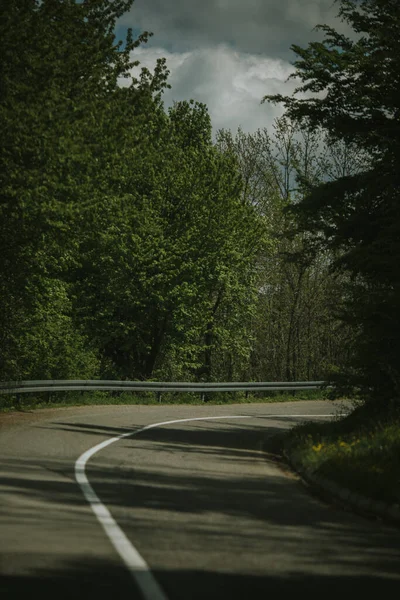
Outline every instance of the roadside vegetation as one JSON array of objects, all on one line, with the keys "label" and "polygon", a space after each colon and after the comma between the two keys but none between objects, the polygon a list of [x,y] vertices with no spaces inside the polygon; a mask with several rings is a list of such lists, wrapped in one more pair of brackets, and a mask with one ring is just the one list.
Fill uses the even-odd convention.
[{"label": "roadside vegetation", "polygon": [[18,398],[14,396],[0,396],[0,412],[21,411],[30,411],[43,408],[53,408],[71,406],[96,405],[113,405],[117,404],[132,405],[166,405],[170,404],[219,405],[261,403],[292,402],[303,400],[324,400],[327,396],[328,392],[313,390],[299,390],[293,393],[282,391],[261,392],[254,394],[247,394],[243,392],[226,393],[222,392],[202,394],[198,393],[168,393],[146,392],[133,394],[124,392],[113,393],[100,391],[80,392],[59,392],[35,394],[21,394]]},{"label": "roadside vegetation", "polygon": [[321,475],[347,489],[378,501],[400,505],[400,410],[398,404],[394,404],[385,414],[374,406],[359,406],[347,417],[324,423],[310,423],[296,427],[285,437],[282,446],[283,453],[294,461],[301,463],[303,468],[317,475]]}]

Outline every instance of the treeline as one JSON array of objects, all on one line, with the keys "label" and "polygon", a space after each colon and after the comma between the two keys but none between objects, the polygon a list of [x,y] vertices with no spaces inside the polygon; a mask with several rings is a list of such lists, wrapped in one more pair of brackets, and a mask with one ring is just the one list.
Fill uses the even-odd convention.
[{"label": "treeline", "polygon": [[166,112],[161,99],[169,74],[162,58],[152,73],[142,68],[140,78],[131,78],[135,49],[152,35],[145,32],[134,41],[130,31],[123,43],[114,39],[115,20],[131,7],[131,0],[87,0],[79,4],[73,0],[13,1],[1,3],[0,70],[0,380],[94,378],[186,380],[295,380],[322,379],[348,362],[355,330],[339,319],[341,307],[347,298],[348,274],[332,272],[336,248],[316,250],[307,231],[299,230],[290,208],[301,203],[311,186],[361,173],[368,159],[350,140],[338,140],[284,117],[276,121],[273,131],[261,130],[253,134],[220,130],[214,143],[206,105],[191,100],[177,103]]}]

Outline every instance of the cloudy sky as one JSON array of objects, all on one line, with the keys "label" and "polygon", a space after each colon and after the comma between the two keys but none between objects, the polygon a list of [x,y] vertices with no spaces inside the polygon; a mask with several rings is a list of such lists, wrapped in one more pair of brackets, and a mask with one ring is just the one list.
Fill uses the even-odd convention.
[{"label": "cloudy sky", "polygon": [[193,99],[206,103],[212,120],[214,135],[219,128],[226,128],[236,132],[239,124],[245,132],[252,132],[263,127],[270,127],[274,119],[282,113],[281,107],[260,103],[264,95],[274,93],[290,94],[296,86],[295,81],[286,82],[288,76],[294,70],[292,64],[297,56],[289,49],[292,44],[307,46],[310,41],[321,39],[321,34],[312,30],[319,23],[326,23],[345,33],[349,33],[345,25],[337,18],[338,4],[331,0],[135,0],[133,8],[118,21],[117,36],[124,39],[127,27],[131,27],[135,35],[144,31],[150,31],[154,34],[146,45],[136,50],[134,54],[141,64],[152,70],[157,58],[165,56],[170,73],[169,84],[173,87],[164,93],[164,104],[166,108],[176,100]]}]

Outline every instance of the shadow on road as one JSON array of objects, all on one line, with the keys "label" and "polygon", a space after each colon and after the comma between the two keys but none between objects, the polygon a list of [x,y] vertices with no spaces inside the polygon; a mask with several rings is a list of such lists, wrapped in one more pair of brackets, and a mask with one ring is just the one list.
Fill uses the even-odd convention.
[{"label": "shadow on road", "polygon": [[[304,573],[290,573],[283,577],[247,575],[196,570],[173,570],[169,571],[157,571],[153,573],[164,591],[168,600],[257,600],[271,597],[284,598],[304,596],[313,600],[342,593],[346,599],[367,593],[387,597],[391,597],[398,594],[398,580],[385,577],[363,576],[331,576],[327,575],[311,576]],[[45,571],[27,577],[4,576],[0,577],[0,591],[2,600],[19,600],[23,598],[39,598],[43,600],[110,600],[144,600],[130,575],[122,569],[100,561],[85,561],[81,562],[68,565],[63,569],[50,574]]]},{"label": "shadow on road", "polygon": [[[327,506],[309,496],[298,481],[286,477],[276,469],[264,470],[265,460],[260,450],[260,440],[276,433],[276,426],[264,427],[258,425],[202,421],[190,427],[171,426],[148,430],[131,439],[127,438],[116,444],[115,453],[97,456],[88,464],[87,475],[96,492],[142,555],[152,564],[164,566],[154,572],[170,600],[257,599],[284,592],[320,595],[368,591],[383,594],[398,592],[400,585],[400,531]],[[73,475],[73,467],[60,459],[33,459],[3,461],[1,485],[17,499],[13,509],[0,515],[0,526],[5,528],[15,523],[47,528],[63,534],[63,528],[75,519],[89,524],[86,535],[92,530],[99,534],[99,526],[90,510],[79,510],[87,505]],[[3,548],[1,559],[0,599],[8,600],[39,594],[42,599],[61,600],[139,598],[126,570],[103,561],[90,561],[83,555],[81,561],[66,563],[59,572],[42,568],[37,560],[32,576],[9,576],[7,548]],[[125,433],[127,429],[105,428],[85,423],[69,425],[55,422],[54,428],[114,435]],[[164,568],[175,556],[188,569]],[[48,473],[47,477],[35,477],[37,466]],[[219,570],[205,567],[207,556],[212,567],[214,558]],[[258,575],[264,563],[271,575]],[[30,556],[25,556],[24,563],[30,563]]]},{"label": "shadow on road", "polygon": [[66,564],[59,570],[50,570],[43,568],[36,569],[34,575],[0,575],[0,596],[2,600],[20,600],[24,598],[40,598],[40,600],[115,600],[120,599],[143,600],[128,571],[122,566],[111,564],[103,560],[92,560],[82,557],[81,561]]},{"label": "shadow on road", "polygon": [[304,573],[292,573],[283,577],[269,576],[258,576],[220,573],[205,571],[196,571],[158,572],[154,573],[170,600],[217,600],[253,600],[275,598],[305,597],[315,599],[331,597],[335,594],[344,594],[344,598],[356,597],[360,594],[366,593],[377,594],[392,594],[398,591],[398,580],[383,577],[329,576],[311,576]]}]

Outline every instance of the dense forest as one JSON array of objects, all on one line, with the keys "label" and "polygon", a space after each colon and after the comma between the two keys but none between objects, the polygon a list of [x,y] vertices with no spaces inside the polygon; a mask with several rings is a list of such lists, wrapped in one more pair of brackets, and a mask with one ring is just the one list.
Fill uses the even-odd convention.
[{"label": "dense forest", "polygon": [[0,380],[45,379],[145,379],[201,381],[280,381],[336,378],[342,386],[392,397],[400,384],[399,365],[399,159],[399,7],[390,0],[341,1],[341,14],[361,36],[355,42],[325,26],[326,41],[294,49],[298,56],[296,76],[303,80],[302,91],[317,94],[316,99],[273,96],[263,100],[283,104],[286,111],[270,130],[263,128],[252,134],[220,130],[213,141],[212,125],[206,106],[190,99],[165,110],[161,96],[168,85],[167,64],[160,58],[153,73],[143,67],[139,79],[131,76],[136,47],[147,42],[150,32],[118,41],[114,35],[116,20],[131,7],[132,0],[0,0]]}]

